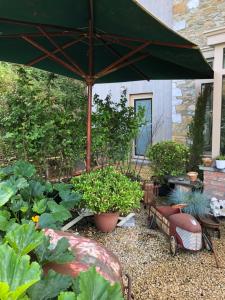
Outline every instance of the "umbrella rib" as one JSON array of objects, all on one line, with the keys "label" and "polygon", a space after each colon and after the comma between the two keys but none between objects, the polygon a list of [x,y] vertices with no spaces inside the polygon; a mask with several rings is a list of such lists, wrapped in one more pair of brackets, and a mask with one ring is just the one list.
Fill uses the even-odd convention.
[{"label": "umbrella rib", "polygon": [[26,21],[17,20],[6,18],[2,18],[1,16],[0,21],[0,22],[5,23],[11,24],[22,25],[30,27],[34,27],[39,26],[46,27],[54,29],[58,29],[66,32],[66,31],[70,32],[72,31],[73,33],[86,34],[84,31],[74,28],[64,26],[54,25],[52,24],[38,23]]},{"label": "umbrella rib", "polygon": [[116,61],[96,74],[96,75],[97,78],[101,77],[106,74],[108,74],[108,71],[120,68],[120,64],[123,64],[124,60],[125,61],[132,56],[148,46],[150,42],[147,42],[137,47],[125,55],[120,58]]},{"label": "umbrella rib", "polygon": [[[137,67],[133,65],[130,65],[129,67],[138,74],[144,79],[149,81],[151,79]],[[107,44],[104,40],[100,38],[100,39],[106,48],[110,50],[109,51],[118,57],[122,57],[122,55],[116,50],[111,46]]]},{"label": "umbrella rib", "polygon": [[101,73],[101,72],[95,75],[95,78],[98,79],[111,73],[130,65],[135,63],[148,57],[149,55],[150,57],[150,53],[146,54],[144,54],[138,57],[133,59],[134,60],[123,62],[125,63],[121,64],[120,65],[108,70],[107,72]]},{"label": "umbrella rib", "polygon": [[[32,66],[45,59],[49,57],[48,53],[38,57],[31,61],[26,64],[28,66]],[[62,49],[64,49],[68,48],[77,43],[78,43],[84,39],[84,37],[80,37],[79,39],[71,41],[61,46]],[[55,54],[59,52],[60,51],[59,49],[55,49],[55,50],[51,52],[54,54]]]},{"label": "umbrella rib", "polygon": [[28,37],[24,36],[21,38],[23,39],[36,48],[43,52],[54,61],[58,62],[58,63],[72,72],[77,74],[82,77],[83,77],[82,74],[79,73],[77,69],[65,62],[61,59],[55,55],[51,52],[46,49],[35,41]]},{"label": "umbrella rib", "polygon": [[70,63],[71,63],[82,76],[85,77],[85,73],[75,61],[63,50],[61,46],[56,43],[48,34],[41,26],[39,26],[37,27],[40,32],[49,40],[52,45],[56,47],[56,51],[58,49],[62,54],[68,61]]},{"label": "umbrella rib", "polygon": [[[20,38],[25,35],[28,37],[42,37],[43,35],[43,34],[36,32],[31,33],[23,32],[24,33],[10,34],[6,34],[0,35],[0,38]],[[59,32],[55,31],[57,32],[48,32],[49,36],[69,36],[74,35],[74,32],[70,31],[63,31]],[[86,36],[86,33],[82,33],[84,34],[80,34],[80,36]]]},{"label": "umbrella rib", "polygon": [[199,49],[199,47],[194,44],[189,44],[191,45],[185,44],[180,44],[169,42],[163,42],[151,40],[147,40],[142,38],[136,38],[126,37],[114,34],[110,34],[98,33],[99,34],[95,34],[105,39],[108,38],[118,40],[128,41],[137,42],[148,42],[153,45],[157,45],[170,47],[181,48]]}]

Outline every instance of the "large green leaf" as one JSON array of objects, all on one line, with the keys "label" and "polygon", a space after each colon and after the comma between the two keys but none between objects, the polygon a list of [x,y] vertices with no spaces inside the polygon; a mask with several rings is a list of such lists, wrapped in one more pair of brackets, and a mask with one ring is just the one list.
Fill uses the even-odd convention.
[{"label": "large green leaf", "polygon": [[71,190],[63,190],[59,192],[59,195],[62,200],[60,203],[60,204],[69,209],[74,208],[79,203],[81,199],[81,195],[78,193]]},{"label": "large green leaf", "polygon": [[67,239],[66,238],[62,238],[58,241],[56,246],[52,247],[50,243],[50,239],[49,237],[45,237],[43,242],[39,247],[35,249],[35,253],[38,259],[39,263],[43,264],[47,262],[54,262],[62,264],[65,263],[71,262],[75,258],[72,252],[68,249],[70,245]]},{"label": "large green leaf", "polygon": [[25,178],[21,177],[18,178],[18,177],[14,175],[15,176],[10,176],[9,180],[8,178],[8,183],[9,181],[11,185],[14,186],[14,187],[17,191],[24,188],[28,187],[28,185],[29,185],[27,180]]},{"label": "large green leaf", "polygon": [[35,202],[32,209],[34,213],[35,212],[39,214],[40,214],[44,213],[47,207],[47,200],[48,199],[44,198],[40,200]]},{"label": "large green leaf", "polygon": [[67,209],[63,206],[58,204],[54,201],[49,201],[48,204],[48,206],[51,212],[55,219],[56,220],[60,221],[64,221],[71,217],[71,214],[68,209]]},{"label": "large green leaf", "polygon": [[111,285],[109,281],[108,281],[104,278],[98,273],[96,271],[95,267],[91,267],[87,272],[81,272],[77,280],[79,280],[79,286],[80,292],[78,296],[77,295],[77,300],[125,300],[122,296],[120,284],[118,283]]},{"label": "large green leaf", "polygon": [[50,270],[47,276],[45,276],[42,280],[38,282],[29,289],[28,292],[29,297],[33,300],[44,300],[51,299],[58,296],[61,291],[65,291],[66,290],[70,287],[72,283],[72,279],[70,276],[64,275],[57,273],[52,270]]},{"label": "large green leaf", "polygon": [[40,216],[39,220],[39,224],[40,228],[48,228],[57,229],[61,227],[62,222],[56,221],[58,220],[54,218],[53,214],[49,213],[44,213]]},{"label": "large green leaf", "polygon": [[2,206],[9,201],[10,198],[14,195],[16,191],[14,187],[9,183],[11,182],[6,181],[4,182],[0,182],[0,207]]},{"label": "large green leaf", "polygon": [[15,222],[14,219],[10,219],[11,215],[9,211],[5,210],[0,210],[0,231],[7,231],[9,227],[10,227],[13,222]]},{"label": "large green leaf", "polygon": [[23,296],[26,290],[35,283],[40,280],[41,269],[38,263],[34,262],[30,263],[30,258],[28,255],[18,256],[16,252],[12,248],[7,245],[1,245],[0,248],[0,300],[17,300],[21,296]]},{"label": "large green leaf", "polygon": [[76,294],[73,292],[61,292],[59,296],[58,295],[58,300],[76,300],[77,298]]},{"label": "large green leaf", "polygon": [[10,209],[14,212],[20,212],[18,211],[26,212],[29,208],[28,202],[23,200],[23,199],[20,194],[18,194],[11,197],[10,205]]},{"label": "large green leaf", "polygon": [[31,178],[36,172],[35,167],[31,164],[25,161],[17,161],[14,165],[14,166],[13,170],[15,175],[18,176],[27,178]]},{"label": "large green leaf", "polygon": [[34,249],[38,246],[43,242],[44,235],[42,232],[38,232],[35,228],[34,224],[30,223],[29,224],[25,224],[17,226],[15,229],[8,232],[5,237],[5,240],[18,254],[23,255],[28,253]]}]

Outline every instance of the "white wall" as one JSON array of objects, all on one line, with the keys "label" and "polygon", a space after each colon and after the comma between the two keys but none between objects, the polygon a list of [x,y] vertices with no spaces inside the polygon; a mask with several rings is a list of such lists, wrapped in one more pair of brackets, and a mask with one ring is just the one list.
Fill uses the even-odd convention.
[{"label": "white wall", "polygon": [[[154,138],[154,142],[158,141],[163,140],[171,139],[172,135],[172,84],[170,80],[150,80],[152,81],[147,81],[125,82],[121,83],[101,84],[96,84],[93,89],[93,94],[97,93],[100,97],[105,98],[108,93],[111,93],[113,101],[117,101],[119,99],[121,90],[125,88],[127,90],[127,94],[128,100],[130,94],[150,93],[153,94],[153,113],[152,111],[153,119],[153,128],[160,117],[163,121],[158,131],[156,136]],[[139,0],[138,2],[158,18],[168,25],[168,26],[172,26],[172,0]]]}]

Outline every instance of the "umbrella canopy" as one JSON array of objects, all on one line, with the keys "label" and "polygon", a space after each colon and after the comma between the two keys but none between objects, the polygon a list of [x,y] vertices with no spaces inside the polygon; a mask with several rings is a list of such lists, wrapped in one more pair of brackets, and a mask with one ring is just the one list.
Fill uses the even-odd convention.
[{"label": "umbrella canopy", "polygon": [[87,170],[90,170],[91,112],[92,84],[101,83],[157,79],[192,79],[213,78],[213,71],[206,62],[197,46],[174,32],[138,5],[136,1],[128,0],[75,0],[53,0],[19,0],[1,0],[0,5],[0,60],[32,66],[66,76],[84,80],[88,86],[87,149]]}]

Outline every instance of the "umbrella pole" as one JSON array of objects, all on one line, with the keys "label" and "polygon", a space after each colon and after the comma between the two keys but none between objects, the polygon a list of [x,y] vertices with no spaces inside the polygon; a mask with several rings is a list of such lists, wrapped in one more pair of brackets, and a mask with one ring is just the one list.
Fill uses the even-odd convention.
[{"label": "umbrella pole", "polygon": [[92,104],[92,88],[93,84],[94,83],[90,82],[87,84],[88,92],[88,99],[87,116],[87,136],[86,153],[86,172],[90,172],[91,166],[91,122]]}]

